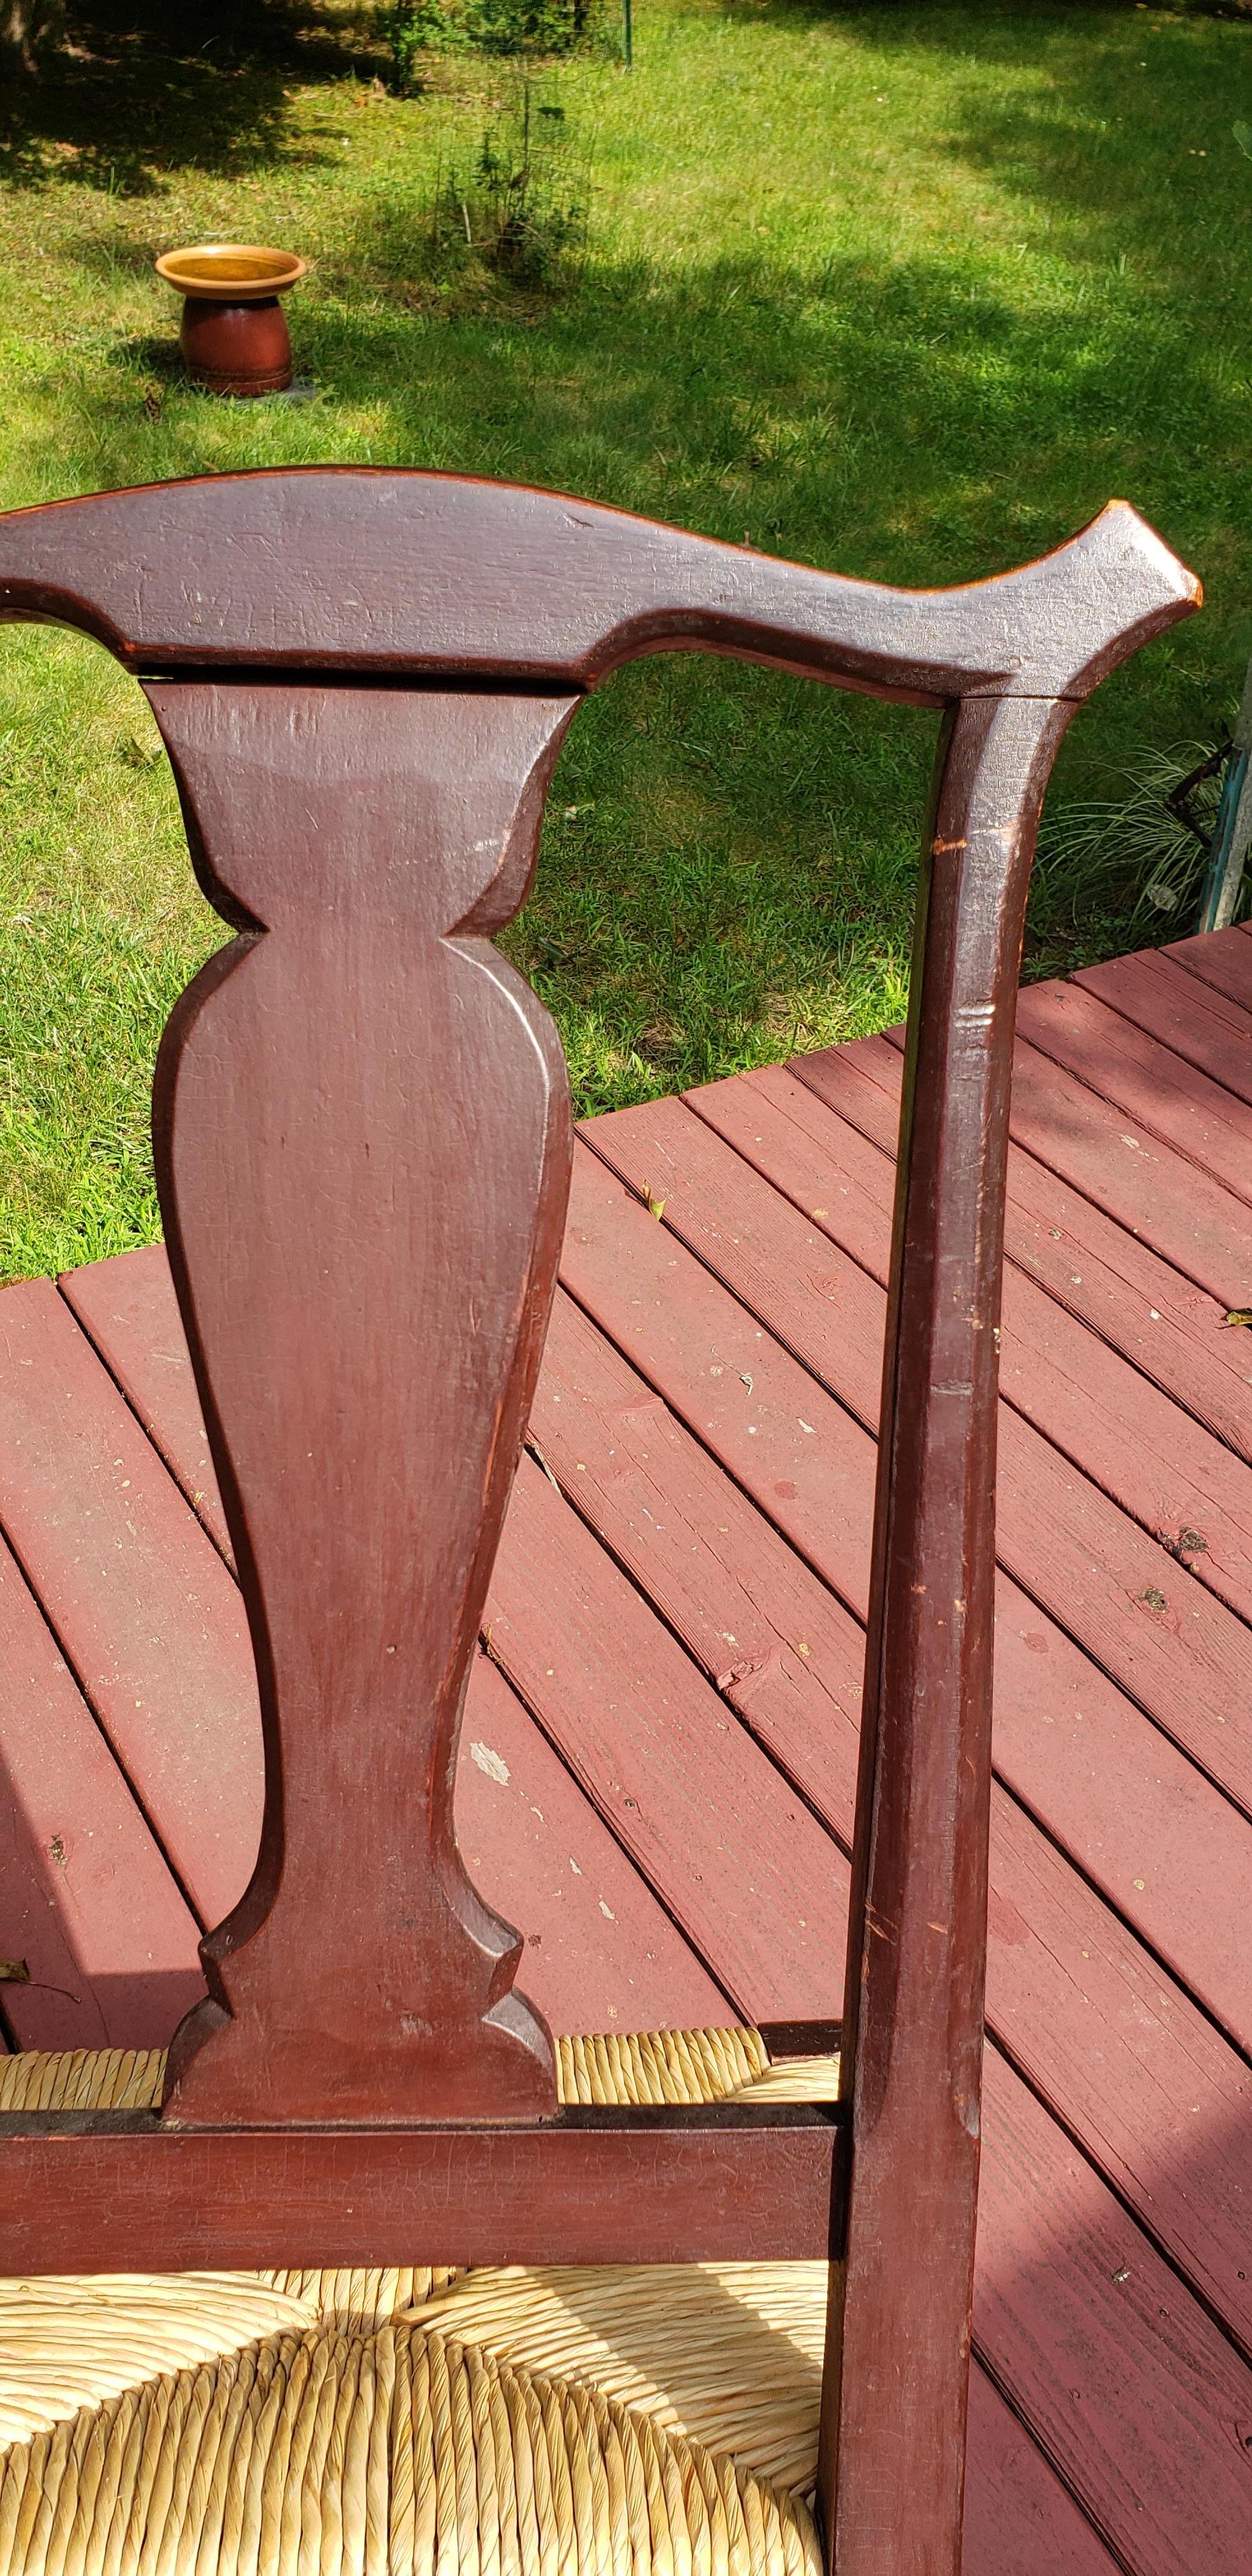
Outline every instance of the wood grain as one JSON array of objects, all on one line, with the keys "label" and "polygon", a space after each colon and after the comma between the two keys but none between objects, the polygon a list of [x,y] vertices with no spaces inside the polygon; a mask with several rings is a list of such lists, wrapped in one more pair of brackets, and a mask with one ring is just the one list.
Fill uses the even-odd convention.
[{"label": "wood grain", "polygon": [[83,1266],[60,1277],[58,1288],[224,1558],[233,1565],[230,1543],[184,1332],[164,1247],[157,1245]]},{"label": "wood grain", "polygon": [[[174,1012],[158,1060],[153,1130],[167,1235],[256,1652],[267,1760],[262,1852],[248,1892],[205,1948],[211,1999],[182,2031],[171,2058],[167,2111],[178,2121],[327,2116],[512,2118],[557,2105],[550,2038],[512,1988],[520,1944],[476,1896],[456,1852],[450,1799],[462,1697],[547,1321],[564,1209],[570,1135],[564,1062],[551,1022],[487,938],[524,900],[535,862],[544,785],[574,702],[434,693],[163,683],[148,690],[175,766],[202,884],[225,916],[258,924],[209,965]],[[325,1959],[325,1889],[337,1885],[333,1973]],[[432,1115],[433,1067],[451,1117]]]},{"label": "wood grain", "polygon": [[214,1923],[238,1899],[256,1859],[261,1823],[260,1745],[254,1664],[236,1587],[52,1283],[36,1280],[0,1293],[0,1523],[124,1774],[136,1784],[161,1848],[202,1925]]},{"label": "wood grain", "polygon": [[[1252,1810],[1252,1717],[1246,1694],[1248,1632],[1161,1544],[1145,1535],[1090,1478],[1081,1477],[1020,1415],[1004,1407],[996,1544],[1002,1565],[1245,1809]],[[875,1420],[876,1351],[882,1347],[884,1304],[882,1289],[706,1127],[676,1104],[659,1104],[597,1122],[595,1148],[641,1193],[645,1185],[665,1200],[663,1227],[691,1245],[745,1307],[870,1430]]]},{"label": "wood grain", "polygon": [[[1247,1824],[1027,1595],[1001,1574],[998,1590],[996,1755],[1003,1777],[1245,2048],[1252,2047],[1252,1993],[1240,1894],[1247,1866]],[[868,1516],[873,1451],[867,1434],[585,1146],[577,1154],[562,1271],[571,1291],[631,1363],[837,1596],[863,1620],[867,1602]],[[648,1446],[656,1414],[647,1412],[632,1439],[623,1418],[615,1446]],[[1196,1869],[1223,1895],[1210,1907],[1195,1907]],[[602,1122],[618,1136],[624,1123],[653,1117],[651,1108]],[[838,1629],[827,1625],[816,1640],[827,1654],[838,1651]],[[552,1440],[552,1416],[544,1415],[542,1438]]]},{"label": "wood grain", "polygon": [[1247,1208],[1252,1201],[1252,1108],[1077,984],[1054,983],[1025,989],[1019,1018],[1022,1037],[1122,1111],[1149,1136],[1158,1138],[1207,1172]]},{"label": "wood grain", "polygon": [[9,1550],[0,1543],[0,1956],[27,1967],[29,1981],[0,1983],[0,2009],[20,2048],[146,2047],[163,2044],[178,2018],[202,1992],[195,1921]]},{"label": "wood grain", "polygon": [[1160,953],[1215,991],[1224,994],[1245,1009],[1252,1009],[1252,946],[1245,923],[1223,933],[1198,936],[1172,944]]},{"label": "wood grain", "polygon": [[1247,1104],[1252,1104],[1252,1011],[1204,984],[1197,990],[1197,979],[1168,954],[1145,954],[1114,960],[1075,975],[1074,982]]},{"label": "wood grain", "polygon": [[316,466],[196,479],[98,495],[7,515],[0,524],[0,617],[79,625],[135,669],[235,664],[588,686],[631,655],[686,646],[744,654],[884,695],[939,704],[962,692],[1083,697],[1115,661],[1199,606],[1200,586],[1130,507],[1116,502],[1058,552],[1020,571],[955,591],[904,592],[778,561],[559,494],[467,478],[364,468]]},{"label": "wood grain", "polygon": [[[1252,1420],[1249,1409],[1252,1357],[1226,1322],[1226,1308],[1121,1223],[1019,1146],[1011,1143],[1007,1176],[1006,1245],[1011,1260],[1045,1286],[1053,1297],[1204,1423],[1235,1454],[1252,1461]],[[788,1075],[837,1113],[845,1126],[872,1140],[894,1159],[903,1062],[889,1033],[793,1061]]]},{"label": "wood grain", "polygon": [[[994,2339],[999,2381],[1052,2457],[1061,2461],[1080,2502],[1134,2576],[1178,2576],[1179,2569],[1237,2568],[1252,2472],[1246,2436],[1252,2428],[1252,2374],[1010,2069],[989,2052],[986,2074],[987,2147],[979,2237],[989,2258],[980,2268],[975,2321],[980,2338]],[[1052,2280],[1046,2312],[1035,2307],[1031,2290],[1064,2248],[1064,2277]]]},{"label": "wood grain", "polygon": [[[1199,1426],[1011,1260],[1006,1266],[1002,1310],[1001,1384],[1002,1396],[1076,1466],[1241,1616],[1252,1617],[1252,1471],[1211,1432]],[[782,1069],[772,1068],[738,1086],[735,1081],[685,1095],[688,1107],[884,1286],[888,1274],[891,1164]]]},{"label": "wood grain", "polygon": [[264,2268],[280,2246],[299,2267],[403,2264],[416,2248],[445,2248],[448,2263],[814,2259],[827,2251],[840,2133],[829,2118],[795,2105],[744,2112],[737,2105],[698,2112],[567,2114],[541,2125],[236,2127],[216,2132],[160,2122],[137,2134],[21,2135],[17,2115],[0,2115],[0,2264],[7,2273],[98,2269],[100,2243],[108,2243],[119,2270]]}]

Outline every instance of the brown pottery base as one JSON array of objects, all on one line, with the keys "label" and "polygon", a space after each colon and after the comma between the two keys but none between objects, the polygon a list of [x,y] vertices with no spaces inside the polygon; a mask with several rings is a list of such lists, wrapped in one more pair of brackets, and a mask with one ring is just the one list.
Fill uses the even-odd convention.
[{"label": "brown pottery base", "polygon": [[207,298],[189,297],[184,301],[179,344],[191,381],[217,394],[250,397],[286,390],[292,382],[293,368],[287,320],[277,297],[235,304]]}]

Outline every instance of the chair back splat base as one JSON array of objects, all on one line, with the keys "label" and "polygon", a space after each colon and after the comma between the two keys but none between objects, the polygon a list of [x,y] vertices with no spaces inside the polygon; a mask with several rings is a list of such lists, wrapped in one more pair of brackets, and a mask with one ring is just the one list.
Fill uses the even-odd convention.
[{"label": "chair back splat base", "polygon": [[[842,2576],[957,2576],[980,2106],[988,1819],[997,1318],[1014,1001],[1035,828],[1056,746],[1075,706],[1117,662],[1199,604],[1195,580],[1123,503],[1040,563],[961,591],[905,593],[786,564],[557,495],[425,474],[303,468],[115,492],[0,518],[0,617],[61,623],[97,636],[142,681],[171,756],[199,882],[236,936],[197,977],[169,1020],[156,1073],[153,1138],[168,1247],[250,1622],[263,1714],[267,1800],[258,1865],[242,1902],[202,1945],[209,1994],[173,2038],[162,2109],[0,2114],[4,2264],[12,2272],[439,2262],[833,2258],[818,2494],[829,2560]],[[530,891],[548,778],[579,699],[625,659],[675,648],[714,650],[944,711],[918,909],[894,1234],[839,2102],[734,2101],[692,2109],[560,2108],[551,2035],[514,1985],[521,1944],[478,1897],[458,1857],[451,1808],[461,1702],[544,1343],[562,1235],[572,1150],[566,1071],[553,1023],[491,941]]]}]

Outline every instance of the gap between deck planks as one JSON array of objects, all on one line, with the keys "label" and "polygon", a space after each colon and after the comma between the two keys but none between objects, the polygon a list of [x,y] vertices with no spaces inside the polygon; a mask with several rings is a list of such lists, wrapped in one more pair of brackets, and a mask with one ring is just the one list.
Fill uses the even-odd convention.
[{"label": "gap between deck planks", "polygon": [[[1002,1406],[996,1552],[1004,1569],[1246,1809],[1252,1811],[1252,1716],[1244,1690],[1250,1642],[1247,1629],[1024,1420]],[[842,1411],[810,1423],[808,1437],[829,1444],[839,1457],[841,1498],[860,1594],[851,1604],[862,1613],[872,1491],[866,1484],[867,1447],[877,1411],[886,1294],[825,1231],[814,1231],[765,1179],[680,1103],[661,1103],[597,1121],[594,1151],[641,1195],[649,1188],[665,1201],[664,1234],[679,1237],[834,1399]],[[591,1190],[585,1179],[575,1184],[573,1236]],[[1243,1493],[1252,1504],[1252,1473],[1228,1460],[1243,1480]],[[859,1421],[866,1439],[857,1442],[849,1416]]]},{"label": "gap between deck planks", "polygon": [[[1242,1884],[1250,1845],[1245,1821],[1024,1594],[1000,1578],[995,1749],[1000,1774],[1245,2045],[1252,2036],[1252,1994],[1235,1890]],[[872,1440],[664,1225],[658,1225],[597,1160],[579,1157],[564,1276],[584,1306],[791,1543],[860,1615],[864,1615],[873,1468]],[[1230,1904],[1195,1919],[1196,1853]],[[639,1135],[619,1125],[607,1149],[628,1160]],[[622,1112],[624,1122],[647,1122],[650,1144],[661,1112]],[[678,1107],[666,1134],[681,1120],[699,1138],[700,1124]],[[776,1201],[779,1228],[791,1212]]]},{"label": "gap between deck planks", "polygon": [[[545,1659],[549,1653],[560,1658],[564,1646],[567,1654],[563,1618],[559,1615],[554,1616],[549,1642],[545,1642],[544,1634],[536,1623],[550,1599],[555,1572],[554,1567],[547,1561],[549,1552],[542,1550],[537,1589],[542,1595],[542,1602],[533,1602],[524,1594],[520,1606],[515,1601],[514,1608],[518,1614],[523,1643],[520,1658],[521,1676],[529,1691],[542,1701],[544,1682],[551,1683],[556,1677],[555,1665],[548,1666]],[[660,1417],[662,1410],[646,1387],[637,1386],[635,1390],[635,1401],[632,1405],[628,1400],[616,1415],[616,1420],[643,1421],[647,1416]],[[555,1495],[550,1504],[548,1498],[551,1491],[533,1469],[528,1472],[534,1483],[521,1487],[521,1492],[532,1495],[540,1512],[557,1508]],[[1171,2139],[1168,2146],[1163,2148],[1160,2157],[1161,2176],[1164,2181],[1169,2165],[1177,2165],[1180,2140],[1176,2137]],[[1009,1913],[1008,1918],[1009,1950],[1021,1944],[1023,1925],[1023,1918]],[[1040,1855],[1044,1856],[1045,1864],[1051,1864],[1059,1881],[1064,1877],[1063,1867],[1046,1844],[1036,1836]],[[1146,2142],[1141,2138],[1138,2143],[1138,2150],[1141,2154],[1146,2143],[1150,2152],[1153,2143],[1161,2150],[1162,2140],[1155,2122],[1150,2116],[1147,2125],[1148,2134]],[[1206,2371],[1213,2367],[1212,2354],[1206,2354],[1202,2344],[1193,2358],[1193,2368],[1198,2369],[1202,2382]],[[562,1523],[557,1553],[562,1564],[567,1560],[570,1549],[570,1536],[567,1524]],[[493,1614],[493,1642],[498,1652],[507,1653],[509,1640],[505,1632],[496,1633],[498,1624]],[[1140,1999],[1141,2004],[1151,1991],[1154,1975],[1150,1963],[1144,1962],[1146,1974]],[[1081,1882],[1075,1882],[1081,1895],[1091,1907],[1094,1920],[1101,1911],[1081,1887]],[[1196,2016],[1195,2031],[1206,2039],[1213,2039],[1207,2028]],[[1071,2296],[1071,2305],[1081,2323],[1082,2301],[1080,2293],[1076,2298]],[[587,1331],[584,1319],[577,1317],[574,1309],[565,1309],[563,1304],[559,1312],[562,1317],[567,1311]],[[1110,2085],[1110,2091],[1114,2098],[1119,2098],[1122,2088],[1115,2078]],[[1185,2115],[1180,2096],[1176,2116],[1181,2121],[1185,2137]],[[616,1615],[620,1614],[621,1598],[615,1595],[611,1610]],[[1186,2010],[1184,1999],[1180,1998],[1175,2002],[1173,2018],[1176,2024],[1178,2003]],[[809,1576],[808,1581],[815,1595],[821,1597],[820,1589]],[[1033,1831],[1023,1817],[1019,1821],[1029,1836]],[[709,1497],[716,1511],[727,1507],[723,1504],[719,1505],[714,1497]],[[668,1473],[661,1494],[671,1491]],[[550,1724],[552,1712],[549,1706],[542,1711]],[[652,1221],[642,1217],[642,1211],[637,1211],[643,1223],[651,1228]],[[851,1622],[845,1618],[845,1628],[854,1636]],[[1085,1973],[1088,1985],[1092,1982],[1091,1971],[1089,1967]],[[1220,2392],[1221,2370],[1219,2365],[1217,2373],[1217,2384]],[[1166,1994],[1159,1998],[1168,2007],[1170,1999]],[[75,1283],[66,1282],[67,1288],[74,1293]],[[583,1438],[579,1443],[579,1447],[586,1447],[590,1444]],[[620,1690],[622,1677],[619,1667],[617,1681]],[[545,1444],[545,1455],[551,1457],[551,1449]],[[1228,2388],[1225,2392],[1228,2407],[1230,2400],[1230,2392]],[[801,1642],[811,1645],[810,1638],[804,1637]],[[543,1436],[546,1444],[548,1439],[546,1425]],[[509,1571],[506,1564],[505,1572],[506,1584],[508,1579]],[[624,1818],[617,1816],[615,1821],[621,1824]],[[1080,1924],[1078,1928],[1080,1935],[1083,1928],[1091,1929]],[[1159,1993],[1160,1981],[1157,1977],[1155,1983]],[[850,1791],[845,1787],[845,1802]],[[628,1668],[632,1659],[628,1656],[626,1660]],[[1167,2009],[1165,2017],[1167,2023],[1170,2017]],[[506,1557],[510,1542],[506,1540]],[[1133,1944],[1127,1944],[1128,1948],[1133,1952]],[[553,1334],[558,1348],[557,1334]],[[509,1614],[507,1607],[505,1615],[507,1621]],[[629,1398],[630,1391],[628,1387],[625,1391]],[[727,1492],[733,1493],[733,1488],[727,1488]],[[1209,2108],[1211,2113],[1212,2103],[1210,2098]],[[801,1671],[805,1667],[801,1659]],[[1211,2120],[1205,2125],[1211,2128]],[[1001,1932],[1006,1928],[1002,1922]],[[1046,2019],[1046,2015],[1041,2014],[1041,2019]],[[628,1788],[624,1794],[630,1796]],[[1188,2089],[1184,2081],[1183,2090]],[[561,1330],[559,1321],[557,1333]],[[639,1396],[644,1399],[640,1405]]]},{"label": "gap between deck planks", "polygon": [[[1181,956],[1148,952],[1087,969],[1073,977],[1076,984],[1246,1104],[1252,1104],[1252,1003],[1246,1004],[1204,982]],[[1252,943],[1245,944],[1252,960]]]}]

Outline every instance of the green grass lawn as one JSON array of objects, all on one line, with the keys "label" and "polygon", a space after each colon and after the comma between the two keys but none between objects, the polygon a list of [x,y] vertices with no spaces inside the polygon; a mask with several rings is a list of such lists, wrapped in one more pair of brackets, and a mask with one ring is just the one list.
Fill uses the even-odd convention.
[{"label": "green grass lawn", "polygon": [[[587,246],[554,288],[503,285],[433,242],[436,174],[471,160],[487,120],[509,111],[515,66],[446,58],[414,99],[383,94],[368,20],[331,5],[129,7],[105,0],[79,51],[33,100],[0,102],[0,506],[218,468],[336,459],[466,470],[555,485],[790,556],[907,585],[975,579],[1067,536],[1114,492],[1132,498],[1206,580],[1208,610],[1109,682],[1070,732],[1051,806],[1108,793],[1140,748],[1208,737],[1233,707],[1252,640],[1250,166],[1230,132],[1252,109],[1249,25],[1128,5],[811,5],[811,0],[637,0],[634,72],[602,52],[543,73],[572,165],[592,168]],[[878,1026],[902,1009],[912,882],[934,720],[714,660],[671,657],[619,674],[579,717],[556,782],[537,895],[510,942],[560,1021],[583,1110],[615,1105]],[[59,1267],[148,1239],[158,1229],[147,1150],[147,1084],[160,1024],[187,976],[225,933],[192,887],[169,775],[140,693],[91,645],[33,629],[0,636],[3,1156],[9,1206],[0,1276]],[[299,367],[320,389],[306,406],[220,404],[184,389],[169,361],[177,307],[150,270],[158,250],[206,234],[292,245],[316,263],[290,310]],[[1045,971],[1151,938],[1132,877],[1044,861],[1036,885],[1029,968]]]}]

